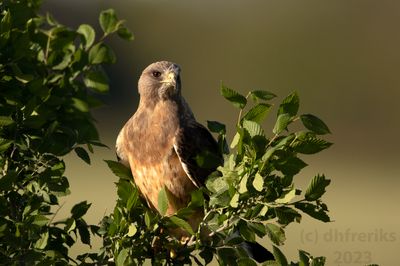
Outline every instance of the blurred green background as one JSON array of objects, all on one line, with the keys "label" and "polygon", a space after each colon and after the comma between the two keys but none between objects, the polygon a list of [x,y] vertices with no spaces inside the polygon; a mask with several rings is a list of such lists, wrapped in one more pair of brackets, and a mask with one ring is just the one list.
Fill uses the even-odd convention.
[{"label": "blurred green background", "polygon": [[[136,109],[138,101],[136,84],[142,69],[153,61],[168,60],[178,63],[182,68],[183,93],[200,122],[205,124],[208,119],[227,123],[231,132],[237,116],[236,110],[218,94],[221,80],[228,86],[244,93],[251,89],[269,90],[280,96],[276,103],[293,90],[298,91],[301,101],[301,112],[316,114],[328,124],[333,134],[327,137],[335,145],[318,155],[302,157],[309,165],[295,180],[303,189],[316,173],[324,173],[333,180],[324,198],[334,222],[326,224],[315,222],[304,214],[302,223],[288,225],[286,243],[282,248],[291,260],[297,259],[297,249],[303,249],[315,255],[328,256],[328,265],[360,265],[374,262],[383,265],[399,265],[400,235],[400,192],[400,158],[399,153],[400,119],[400,1],[352,0],[328,1],[288,1],[188,0],[94,1],[56,1],[46,0],[42,12],[50,11],[61,23],[74,27],[85,22],[98,27],[97,17],[100,11],[109,8],[115,8],[119,17],[124,19],[135,35],[134,42],[126,42],[115,39],[109,43],[117,53],[118,63],[107,69],[111,83],[111,93],[103,98],[107,105],[95,112],[102,140],[111,149],[97,149],[89,167],[75,156],[67,156],[67,175],[70,179],[72,194],[66,198],[59,217],[66,213],[74,203],[83,200],[93,202],[88,214],[88,221],[98,223],[102,217],[113,209],[116,199],[115,178],[102,159],[115,159],[114,143],[119,130]],[[83,246],[77,246],[74,252],[88,249]],[[264,125],[268,129],[272,129],[271,119]],[[98,239],[92,248],[96,249],[101,245]]]}]

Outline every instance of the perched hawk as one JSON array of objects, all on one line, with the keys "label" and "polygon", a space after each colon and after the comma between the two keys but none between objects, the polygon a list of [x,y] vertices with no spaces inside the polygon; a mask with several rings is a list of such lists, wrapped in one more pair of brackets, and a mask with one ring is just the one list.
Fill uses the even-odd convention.
[{"label": "perched hawk", "polygon": [[116,144],[117,155],[123,163],[130,167],[136,184],[143,195],[151,206],[158,209],[158,194],[164,186],[168,192],[169,205],[167,211],[167,215],[173,214],[181,208],[185,207],[190,199],[191,192],[204,184],[205,179],[214,169],[201,168],[196,163],[195,157],[201,152],[208,151],[218,156],[222,163],[222,158],[218,151],[217,143],[207,129],[196,121],[191,110],[181,94],[180,67],[172,62],[162,61],[150,65],[142,72],[138,85],[140,100],[137,111],[128,121],[119,133]]},{"label": "perched hawk", "polygon": [[[190,200],[191,192],[204,184],[205,179],[215,168],[202,168],[196,162],[196,156],[204,152],[215,156],[217,165],[222,163],[222,158],[216,142],[208,130],[196,121],[191,110],[181,94],[180,67],[172,62],[163,61],[150,64],[142,73],[138,83],[140,98],[139,106],[136,112],[127,122],[121,130],[116,141],[116,152],[121,162],[130,167],[136,184],[150,206],[158,210],[158,196],[161,189],[166,187],[169,203],[166,215],[171,215],[187,205]],[[273,258],[272,254],[257,243],[243,242],[242,247],[248,251],[250,256],[259,261]],[[200,210],[188,220],[195,232],[203,214]],[[182,231],[175,234],[182,236]]]}]

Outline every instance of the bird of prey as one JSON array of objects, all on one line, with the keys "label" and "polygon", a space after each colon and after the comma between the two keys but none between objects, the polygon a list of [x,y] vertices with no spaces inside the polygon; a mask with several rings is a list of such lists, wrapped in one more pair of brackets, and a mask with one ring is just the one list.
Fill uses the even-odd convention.
[{"label": "bird of prey", "polygon": [[[130,118],[121,130],[116,140],[116,151],[120,161],[131,169],[136,185],[150,206],[158,210],[158,196],[161,189],[166,188],[169,203],[166,215],[171,215],[187,205],[190,200],[191,192],[204,185],[205,179],[222,161],[222,156],[219,152],[218,146],[215,140],[207,129],[197,122],[190,108],[182,96],[181,89],[180,68],[177,64],[166,61],[161,61],[152,64],[145,68],[140,77],[138,84],[138,89],[140,96],[140,100],[138,108],[134,115]],[[196,162],[196,156],[204,151],[213,154],[217,161],[215,168],[202,168]],[[202,218],[202,211],[188,221],[195,231]]]},{"label": "bird of prey", "polygon": [[[166,188],[169,204],[166,215],[171,215],[181,208],[186,207],[190,199],[191,192],[204,184],[205,178],[216,169],[200,168],[196,162],[196,156],[200,153],[206,151],[215,155],[222,163],[222,157],[218,151],[218,145],[208,130],[196,121],[191,110],[181,94],[180,67],[172,62],[162,61],[149,65],[142,73],[138,83],[140,98],[139,106],[136,112],[128,121],[119,133],[116,143],[116,152],[122,163],[130,167],[137,186],[149,205],[159,210],[158,203],[158,196],[161,189]],[[197,227],[194,221],[189,221],[194,228]]]}]

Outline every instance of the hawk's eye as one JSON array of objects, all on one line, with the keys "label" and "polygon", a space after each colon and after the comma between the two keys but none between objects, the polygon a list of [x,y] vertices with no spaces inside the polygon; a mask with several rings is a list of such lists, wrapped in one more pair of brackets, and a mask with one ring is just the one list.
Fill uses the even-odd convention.
[{"label": "hawk's eye", "polygon": [[153,71],[152,74],[152,76],[157,78],[161,76],[161,72],[157,71]]}]

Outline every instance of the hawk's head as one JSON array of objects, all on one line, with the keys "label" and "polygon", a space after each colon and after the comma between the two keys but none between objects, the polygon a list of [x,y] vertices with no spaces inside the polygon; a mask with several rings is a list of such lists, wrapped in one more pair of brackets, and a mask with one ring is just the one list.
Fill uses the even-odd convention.
[{"label": "hawk's head", "polygon": [[153,63],[144,69],[139,80],[138,86],[139,92],[141,96],[162,99],[166,99],[171,98],[175,96],[180,95],[181,82],[180,77],[180,67],[176,64],[171,62],[165,61],[161,61]]}]

